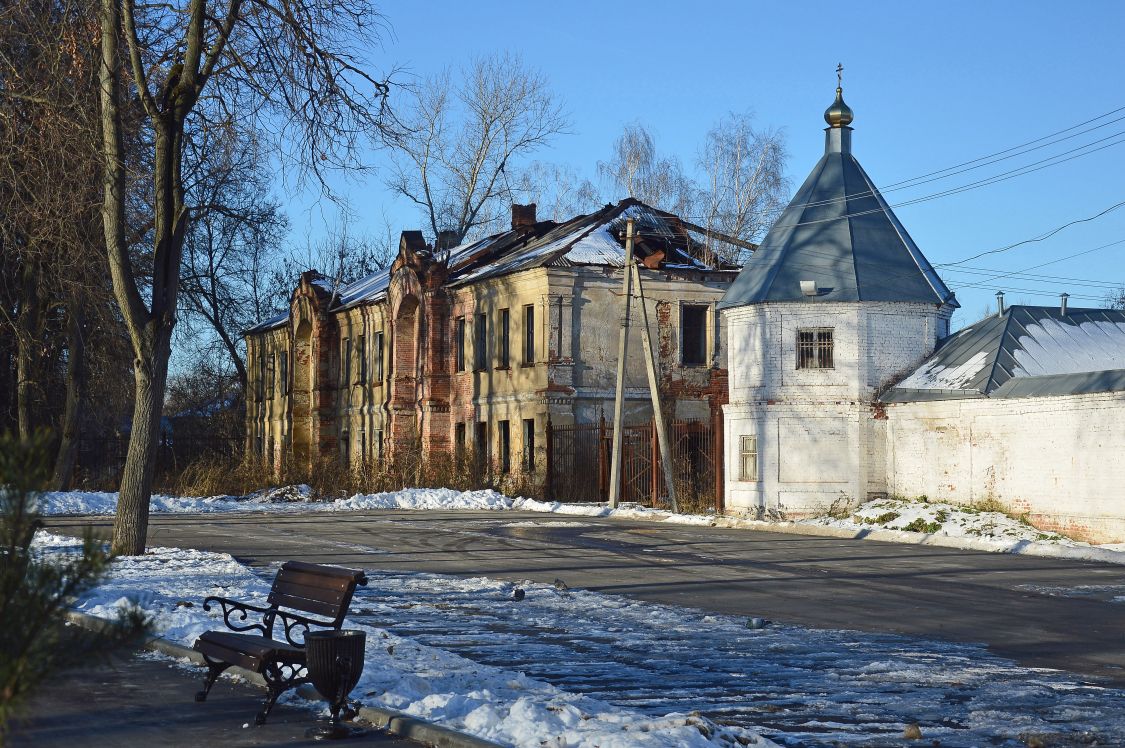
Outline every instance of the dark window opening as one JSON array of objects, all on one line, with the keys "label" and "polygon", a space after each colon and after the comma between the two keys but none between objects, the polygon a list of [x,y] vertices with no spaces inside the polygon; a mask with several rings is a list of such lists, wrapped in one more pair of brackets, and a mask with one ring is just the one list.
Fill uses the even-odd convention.
[{"label": "dark window opening", "polygon": [[455,361],[456,371],[460,372],[465,370],[465,348],[466,340],[465,317],[457,317],[455,324]]},{"label": "dark window opening", "polygon": [[375,334],[373,344],[374,365],[373,368],[374,379],[376,384],[380,384],[384,377],[384,333],[381,331]]},{"label": "dark window opening", "polygon": [[508,420],[502,420],[498,422],[499,452],[499,465],[501,473],[506,474],[511,471],[511,446],[510,423]]},{"label": "dark window opening", "polygon": [[524,320],[523,361],[524,364],[533,364],[535,361],[535,314],[534,305],[528,305],[524,307]]},{"label": "dark window opening", "polygon": [[797,354],[796,369],[829,369],[834,368],[833,351],[833,328],[812,328],[808,329],[797,329]]},{"label": "dark window opening", "polygon": [[465,454],[466,440],[466,424],[462,422],[455,423],[454,440],[454,455],[459,460],[463,459]]},{"label": "dark window opening", "polygon": [[685,365],[702,365],[707,363],[707,322],[709,307],[704,305],[684,305],[681,309],[681,363]]},{"label": "dark window opening", "polygon": [[489,442],[488,438],[489,434],[488,423],[484,421],[475,422],[475,447],[474,454],[476,465],[478,470],[483,471],[489,463]]},{"label": "dark window opening", "polygon": [[535,464],[535,419],[523,419],[523,453],[522,458],[523,470],[529,474],[534,472]]},{"label": "dark window opening", "polygon": [[487,315],[484,313],[477,313],[475,320],[474,370],[479,371],[484,371],[487,367]]},{"label": "dark window opening", "polygon": [[499,313],[498,348],[497,355],[499,368],[508,368],[510,357],[510,314],[508,309],[501,309]]}]

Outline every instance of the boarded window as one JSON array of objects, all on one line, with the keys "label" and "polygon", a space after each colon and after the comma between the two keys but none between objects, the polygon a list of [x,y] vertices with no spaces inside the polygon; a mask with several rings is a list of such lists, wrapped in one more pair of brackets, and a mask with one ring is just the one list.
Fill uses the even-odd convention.
[{"label": "boarded window", "polygon": [[757,435],[741,435],[740,440],[739,469],[739,481],[759,481]]},{"label": "boarded window", "polygon": [[500,309],[497,334],[497,361],[498,368],[508,368],[510,364],[510,314],[508,309]]},{"label": "boarded window", "polygon": [[533,304],[524,306],[523,353],[523,364],[533,364],[535,361],[535,312]]},{"label": "boarded window", "polygon": [[456,318],[455,325],[455,361],[456,371],[465,371],[466,324],[464,316]]},{"label": "boarded window", "polygon": [[707,321],[709,314],[709,307],[705,305],[682,305],[681,310],[681,363],[685,365],[702,365],[707,363]]},{"label": "boarded window", "polygon": [[797,344],[796,369],[830,369],[834,367],[833,348],[833,328],[806,328],[797,330]]},{"label": "boarded window", "polygon": [[474,370],[481,371],[487,369],[487,315],[484,313],[477,313],[475,321]]},{"label": "boarded window", "polygon": [[501,473],[508,474],[511,470],[511,446],[510,423],[508,420],[502,420],[498,422],[498,436],[499,466]]},{"label": "boarded window", "polygon": [[535,419],[523,419],[522,467],[524,471],[529,474],[534,472],[535,464]]}]

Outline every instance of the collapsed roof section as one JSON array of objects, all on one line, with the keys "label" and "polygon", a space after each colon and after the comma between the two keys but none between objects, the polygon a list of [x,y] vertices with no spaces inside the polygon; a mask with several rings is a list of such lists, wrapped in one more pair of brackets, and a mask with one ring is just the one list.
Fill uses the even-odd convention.
[{"label": "collapsed roof section", "polygon": [[[424,257],[430,262],[440,263],[446,270],[445,286],[454,287],[537,267],[624,266],[626,221],[631,217],[635,223],[634,255],[647,267],[712,272],[735,272],[738,267],[716,258],[725,250],[754,251],[755,245],[692,224],[671,213],[659,210],[633,198],[628,198],[587,215],[581,215],[562,223],[534,220],[534,206],[513,206],[513,229],[443,250],[427,247],[418,231],[402,232],[399,259],[407,254]],[[393,269],[389,268],[333,290],[329,312],[385,299]],[[289,318],[286,312],[245,331],[253,333],[279,327]]]},{"label": "collapsed roof section", "polygon": [[904,402],[981,397],[1000,398],[1079,394],[1125,390],[1125,310],[1061,308],[1017,305],[965,328],[941,341],[938,350],[916,370],[881,396],[882,402]]}]

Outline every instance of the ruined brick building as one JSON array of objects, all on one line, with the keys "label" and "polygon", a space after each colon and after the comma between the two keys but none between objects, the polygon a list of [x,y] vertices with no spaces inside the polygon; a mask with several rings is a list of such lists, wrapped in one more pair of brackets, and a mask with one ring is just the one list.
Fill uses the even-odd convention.
[{"label": "ruined brick building", "polygon": [[[536,220],[535,206],[513,206],[511,230],[449,248],[427,245],[419,231],[403,231],[397,256],[388,269],[341,288],[315,272],[304,273],[292,294],[289,312],[246,331],[249,383],[247,447],[279,465],[289,460],[305,466],[324,456],[336,456],[348,463],[388,459],[398,450],[421,448],[423,455],[472,450],[502,472],[542,469],[545,424],[591,423],[612,410],[621,302],[624,230],[627,217],[636,220],[636,254],[641,264],[666,407],[673,417],[717,420],[726,397],[726,356],[715,307],[736,275],[736,268],[711,258],[715,237],[675,216],[631,199],[561,223]],[[639,335],[633,334],[629,350],[626,401],[630,420],[651,414]]]}]

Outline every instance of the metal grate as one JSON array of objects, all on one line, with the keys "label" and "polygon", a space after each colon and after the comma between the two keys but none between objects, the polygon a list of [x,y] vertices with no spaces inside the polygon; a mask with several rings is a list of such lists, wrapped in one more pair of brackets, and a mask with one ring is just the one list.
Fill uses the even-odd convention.
[{"label": "metal grate", "polygon": [[796,369],[829,369],[834,368],[833,355],[833,328],[807,328],[797,330],[797,354]]}]

